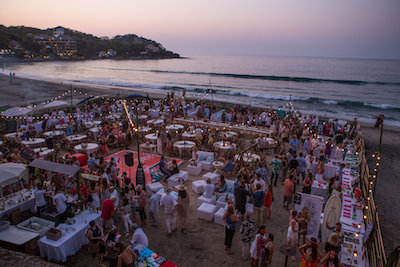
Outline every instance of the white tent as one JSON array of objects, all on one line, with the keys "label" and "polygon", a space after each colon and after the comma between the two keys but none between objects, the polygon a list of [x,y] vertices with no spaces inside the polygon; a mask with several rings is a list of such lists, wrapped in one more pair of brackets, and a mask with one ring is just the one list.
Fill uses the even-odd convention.
[{"label": "white tent", "polygon": [[51,108],[60,107],[68,105],[68,103],[64,101],[56,100],[54,101],[53,101],[45,105],[44,104],[44,108]]},{"label": "white tent", "polygon": [[19,107],[15,107],[8,109],[1,114],[7,117],[18,116],[26,115],[32,111],[33,110],[29,108]]},{"label": "white tent", "polygon": [[3,187],[11,184],[17,182],[28,175],[28,170],[25,166],[24,164],[16,163],[3,163],[5,164],[0,164],[0,186]]}]

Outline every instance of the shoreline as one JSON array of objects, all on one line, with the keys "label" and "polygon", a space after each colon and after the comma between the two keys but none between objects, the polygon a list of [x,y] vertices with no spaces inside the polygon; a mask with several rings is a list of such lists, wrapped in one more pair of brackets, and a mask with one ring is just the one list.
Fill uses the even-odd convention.
[{"label": "shoreline", "polygon": [[[148,94],[150,98],[164,98],[172,91],[178,96],[182,96],[181,91],[154,89],[143,88],[139,87],[135,88],[126,86],[117,86],[93,84],[86,84],[78,82],[64,81],[58,81],[50,79],[38,79],[16,76],[14,84],[10,84],[8,75],[4,72],[0,72],[0,94],[2,98],[0,101],[0,105],[6,103],[11,107],[16,106],[25,106],[42,102],[58,96],[68,90],[72,85],[74,90],[82,90],[86,93],[100,96],[111,97],[117,97],[117,96],[131,93]],[[216,95],[213,101],[210,96],[195,96],[199,93],[186,92],[186,99],[191,100],[197,100],[212,103],[220,108],[237,104],[255,108],[263,108],[257,105],[251,103],[239,103],[227,100],[221,101]],[[348,121],[348,118],[337,116],[333,116],[333,114],[317,114],[320,116],[336,119],[342,119]],[[400,127],[384,125],[385,130],[400,132]],[[373,127],[375,124],[359,121],[361,126],[366,127]],[[305,115],[311,114],[315,115],[315,113],[300,110]],[[28,89],[32,90],[38,94],[31,95]],[[20,92],[21,89],[26,89],[25,92]],[[264,108],[270,107],[267,103]],[[12,90],[13,95],[9,94]],[[77,99],[76,94],[73,98]],[[277,109],[280,107],[273,107]]]}]

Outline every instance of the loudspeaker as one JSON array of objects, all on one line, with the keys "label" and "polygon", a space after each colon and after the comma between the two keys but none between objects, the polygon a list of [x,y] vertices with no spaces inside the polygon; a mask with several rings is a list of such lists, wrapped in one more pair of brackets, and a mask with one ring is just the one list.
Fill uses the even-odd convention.
[{"label": "loudspeaker", "polygon": [[13,120],[6,120],[6,130],[11,132],[15,132],[17,129],[17,121]]},{"label": "loudspeaker", "polygon": [[126,152],[125,155],[125,164],[130,167],[134,165],[133,153],[131,152]]},{"label": "loudspeaker", "polygon": [[49,137],[47,138],[46,139],[46,145],[49,149],[53,149],[54,148],[53,137]]}]

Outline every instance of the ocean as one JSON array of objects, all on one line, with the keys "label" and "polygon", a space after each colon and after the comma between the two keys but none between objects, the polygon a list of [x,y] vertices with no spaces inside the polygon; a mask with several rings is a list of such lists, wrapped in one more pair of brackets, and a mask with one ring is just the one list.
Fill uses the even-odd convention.
[{"label": "ocean", "polygon": [[9,71],[16,72],[19,77],[69,82],[78,82],[84,84],[96,84],[141,89],[145,92],[159,92],[174,91],[179,95],[186,90],[186,95],[204,99],[211,99],[234,103],[249,104],[254,106],[282,108],[291,98],[293,105],[301,112],[352,120],[355,116],[363,123],[373,124],[377,115],[385,114],[385,125],[400,128],[400,60],[387,60],[293,57],[208,55],[210,56],[191,56],[179,59],[145,60],[93,60],[70,62],[39,62],[13,65]]}]

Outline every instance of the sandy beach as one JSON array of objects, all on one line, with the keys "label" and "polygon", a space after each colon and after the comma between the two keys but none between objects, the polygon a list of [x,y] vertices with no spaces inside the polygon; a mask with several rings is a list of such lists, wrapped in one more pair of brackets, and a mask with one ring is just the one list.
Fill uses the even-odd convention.
[{"label": "sandy beach", "polygon": [[[250,261],[244,261],[240,258],[241,252],[240,234],[236,231],[232,248],[234,255],[227,255],[224,250],[224,231],[223,226],[197,219],[197,197],[191,189],[191,181],[200,180],[201,176],[190,176],[187,185],[189,191],[191,207],[188,219],[188,229],[186,233],[176,233],[171,237],[167,236],[162,208],[160,211],[161,226],[156,228],[145,226],[144,230],[149,238],[149,247],[153,250],[180,266],[250,266]],[[397,197],[400,180],[399,160],[400,138],[399,132],[385,129],[383,138],[381,167],[379,173],[376,194],[376,201],[379,208],[379,212],[387,256],[400,242],[400,238],[397,234],[400,227],[400,213],[396,212],[400,205]],[[8,76],[0,75],[0,87],[1,103],[11,106],[24,105],[34,102],[44,101],[63,93],[71,85],[19,78],[17,75],[15,82],[10,85]],[[275,235],[275,251],[271,266],[283,266],[285,258],[279,251],[280,246],[286,244],[289,213],[282,208],[283,186],[279,184],[274,190],[275,200],[272,206],[272,218],[266,223],[267,231]],[[379,130],[365,125],[362,129],[366,143],[367,155],[370,165],[374,164],[371,154],[377,151],[379,139]],[[72,88],[97,95],[116,95],[121,92],[138,91],[133,89],[102,86],[87,86],[74,84]],[[94,261],[86,252],[88,247],[84,247],[74,256],[68,258],[66,266],[93,266]],[[297,252],[295,263],[290,260],[288,266],[298,266],[301,258]],[[185,169],[186,161],[181,169]],[[270,154],[268,161],[272,158]]]}]

